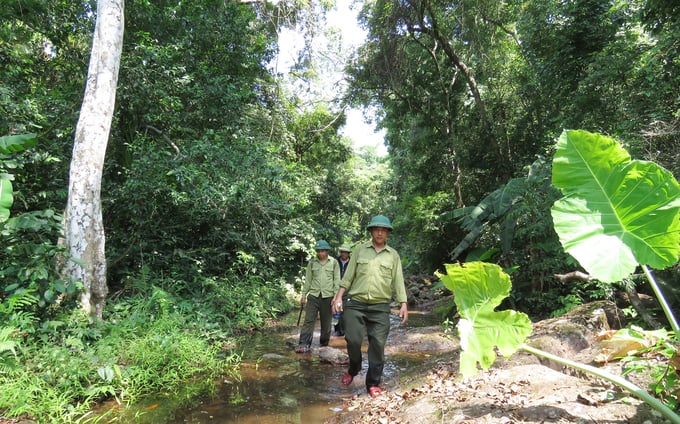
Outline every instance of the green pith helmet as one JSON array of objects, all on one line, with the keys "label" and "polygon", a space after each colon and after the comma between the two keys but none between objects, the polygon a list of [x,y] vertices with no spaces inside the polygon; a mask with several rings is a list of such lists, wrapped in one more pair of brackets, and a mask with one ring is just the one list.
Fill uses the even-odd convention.
[{"label": "green pith helmet", "polygon": [[315,245],[315,250],[319,251],[320,250],[330,250],[331,248],[328,242],[324,240],[318,240],[316,246]]},{"label": "green pith helmet", "polygon": [[346,251],[347,252],[351,252],[351,246],[349,243],[345,243],[341,245],[338,250],[340,252]]},{"label": "green pith helmet", "polygon": [[365,229],[369,230],[374,227],[380,227],[392,230],[393,228],[390,221],[386,216],[382,215],[377,215],[372,218],[370,222]]}]

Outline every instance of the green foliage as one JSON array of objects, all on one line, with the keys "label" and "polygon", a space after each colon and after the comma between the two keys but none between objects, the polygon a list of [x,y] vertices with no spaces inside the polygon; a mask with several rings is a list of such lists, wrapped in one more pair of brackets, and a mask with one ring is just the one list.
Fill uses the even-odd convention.
[{"label": "green foliage", "polygon": [[[242,3],[211,0],[188,2],[133,2],[127,5],[126,34],[117,108],[102,186],[112,307],[106,313],[113,320],[124,314],[141,329],[148,321],[180,316],[177,326],[197,322],[197,333],[212,339],[229,332],[260,327],[275,313],[290,308],[284,296],[299,275],[315,238],[352,242],[365,237],[364,224],[374,212],[389,213],[397,227],[392,239],[412,272],[437,268],[466,235],[482,228],[475,240],[478,247],[504,249],[493,259],[504,266],[519,265],[509,301],[524,310],[561,311],[594,295],[608,296],[606,287],[587,285],[569,288],[553,286],[551,275],[574,267],[560,248],[547,210],[555,198],[545,178],[526,178],[525,165],[550,151],[555,128],[590,127],[628,139],[636,157],[659,160],[671,171],[678,171],[678,9],[658,1],[640,2],[529,0],[521,4],[485,1],[396,3],[385,1],[367,3],[362,15],[370,38],[350,68],[351,102],[378,105],[378,120],[387,133],[390,159],[350,155],[347,140],[337,136],[344,117],[335,106],[304,110],[296,99],[287,100],[267,68],[275,48],[277,24],[318,21],[315,5]],[[79,287],[62,280],[54,273],[56,258],[63,253],[55,244],[64,203],[72,134],[82,93],[94,20],[90,2],[42,1],[10,1],[0,11],[0,52],[3,78],[0,82],[0,134],[39,133],[40,148],[16,155],[14,141],[0,139],[2,170],[0,174],[0,321],[39,341],[80,348],[103,336],[102,330],[66,324]],[[93,388],[102,396],[120,394],[114,383],[123,370],[113,362],[99,365],[97,378],[110,385]],[[477,221],[477,227],[462,229],[452,211],[468,205],[477,205],[467,217]],[[309,42],[300,58],[301,65],[316,46]],[[133,334],[132,325],[106,331]],[[71,332],[63,341],[51,333]],[[16,380],[30,388],[30,377]],[[182,342],[165,333],[162,338]]]},{"label": "green foliage", "polygon": [[674,335],[663,329],[652,331],[646,331],[636,326],[617,331],[609,341],[614,342],[619,341],[637,347],[627,351],[621,360],[624,364],[623,375],[640,373],[652,378],[648,388],[657,397],[661,399],[671,408],[677,409],[678,404],[677,393],[680,387],[680,379],[676,371],[677,347],[674,342]]},{"label": "green foliage", "polygon": [[[13,175],[3,174],[0,180],[0,222],[0,239],[4,245],[0,252],[0,288],[2,295],[0,303],[0,314],[7,322],[25,332],[34,332],[33,324],[41,318],[46,318],[54,312],[48,309],[59,301],[62,307],[74,307],[73,300],[80,286],[61,279],[57,272],[57,261],[62,260],[64,249],[54,244],[61,233],[61,217],[52,210],[45,210],[20,213],[10,218],[9,211],[14,199],[9,180]],[[21,168],[13,158],[18,153],[37,144],[35,133],[14,136],[0,137],[0,172],[5,168]]]},{"label": "green foliage", "polygon": [[14,214],[38,210],[63,208],[66,194],[69,158],[71,154],[72,131],[75,125],[83,92],[95,15],[89,2],[78,1],[66,2],[49,0],[45,1],[12,1],[3,8],[3,17],[0,24],[0,49],[3,53],[2,78],[0,85],[0,134],[12,134],[37,133],[41,147],[23,155],[16,161],[23,164],[23,172],[16,172],[15,185],[20,188],[15,198]]},{"label": "green foliage", "polygon": [[[677,8],[658,1],[613,2],[605,0],[497,2],[480,1],[450,2],[445,5],[430,0],[394,5],[382,0],[365,5],[361,15],[370,37],[348,70],[355,98],[380,109],[379,124],[386,130],[391,162],[397,178],[391,183],[394,196],[400,200],[393,216],[417,223],[421,218],[410,200],[445,192],[454,198],[455,208],[476,207],[500,186],[507,187],[536,156],[550,154],[556,128],[592,128],[627,140],[634,157],[656,161],[678,176],[678,90],[680,86]],[[512,239],[520,251],[508,261],[520,265],[521,276],[514,281],[534,290],[549,285],[550,269],[567,268],[563,255],[551,263],[541,261],[560,253],[546,211],[537,202],[531,231],[548,239]],[[432,257],[443,249],[452,251],[466,234],[456,230],[451,216],[439,220],[451,244],[432,243],[431,250],[414,254],[413,263],[427,263],[418,256]],[[505,239],[506,226],[490,229],[488,240],[499,234]],[[474,83],[479,90],[479,99],[474,95]],[[485,119],[494,125],[483,128]]]},{"label": "green foliage", "polygon": [[430,269],[436,267],[448,257],[448,240],[443,235],[452,232],[452,226],[450,221],[443,218],[449,210],[455,206],[455,199],[447,192],[438,192],[428,196],[413,196],[402,199],[398,204],[399,209],[407,210],[411,212],[403,216],[395,216],[394,224],[396,229],[390,238],[390,242],[398,246],[402,259],[406,260],[405,269],[408,272],[418,273],[422,269]]},{"label": "green foliage", "polygon": [[579,80],[587,75],[589,62],[610,43],[614,40],[620,20],[621,9],[617,10],[610,1],[594,0],[579,0],[566,3],[555,1],[532,1],[527,3],[519,17],[519,21],[523,42],[527,43],[527,53],[534,59],[540,72],[539,78],[546,79],[548,73],[553,74],[553,78],[562,82],[545,87],[551,94],[561,97],[578,96],[570,102],[582,105],[586,111],[594,110],[592,102],[597,102],[597,96],[579,90]]},{"label": "green foliage", "polygon": [[468,262],[464,266],[457,264],[446,264],[446,274],[437,273],[447,288],[453,292],[458,312],[461,318],[457,325],[461,342],[460,370],[464,377],[472,376],[478,372],[478,365],[483,369],[488,369],[496,359],[495,348],[506,357],[512,355],[531,333],[531,322],[525,314],[509,310],[498,312],[494,310],[510,293],[511,285],[509,276],[497,265],[481,262]]},{"label": "green foliage", "polygon": [[0,235],[4,245],[0,253],[0,276],[2,281],[0,287],[6,297],[0,304],[0,316],[4,314],[24,331],[31,331],[30,325],[22,317],[22,312],[36,318],[46,318],[55,312],[49,309],[59,303],[59,308],[71,308],[75,306],[75,299],[82,285],[62,279],[57,271],[57,262],[63,259],[64,248],[55,244],[61,230],[61,217],[50,210],[24,213],[11,218],[5,224]]},{"label": "green foliage", "polygon": [[[675,423],[680,423],[680,417],[671,409],[652,395],[626,380],[595,367],[579,363],[540,350],[523,343],[531,332],[531,323],[526,316],[511,310],[493,311],[510,292],[510,279],[497,265],[474,262],[464,265],[446,265],[447,274],[439,276],[454,292],[457,304],[461,310],[461,319],[457,325],[463,351],[461,355],[460,370],[464,376],[474,375],[480,368],[488,369],[496,359],[495,347],[505,356],[509,356],[520,349],[556,362],[610,381],[642,399]],[[667,380],[657,380],[663,387],[653,385],[655,392],[668,390],[667,383],[674,384],[675,378]]]},{"label": "green foliage", "polygon": [[35,146],[37,142],[35,134],[21,134],[23,135],[5,136],[0,137],[0,224],[8,220],[10,215],[10,209],[14,200],[11,181],[14,175],[7,174],[6,168],[12,168],[17,165],[10,159],[11,155]]},{"label": "green foliage", "polygon": [[[568,251],[570,241],[585,246],[595,243],[605,235],[609,238],[610,245],[601,243],[600,249],[626,249],[635,255],[647,245],[639,242],[626,243],[631,233],[646,241],[651,240],[648,246],[658,251],[677,248],[678,205],[673,202],[679,197],[667,193],[676,193],[677,182],[662,168],[650,163],[631,163],[628,154],[610,139],[583,131],[568,131],[560,138],[553,165],[553,183],[567,192],[567,196],[557,201],[553,213],[556,227]],[[668,406],[676,407],[675,399],[666,405],[628,381],[595,368],[546,353],[522,343],[529,333],[510,338],[492,329],[508,327],[507,317],[514,317],[515,311],[494,312],[493,310],[510,292],[509,278],[498,267],[480,272],[480,268],[494,266],[478,262],[464,266],[447,264],[447,275],[440,275],[445,284],[450,284],[463,319],[458,324],[462,348],[470,354],[461,357],[461,371],[465,376],[477,372],[477,364],[485,369],[491,366],[496,357],[493,349],[496,345],[501,353],[509,355],[520,348],[529,352],[602,377],[637,395],[674,422],[680,422],[680,418]],[[594,276],[611,276],[626,272],[626,266],[607,256],[608,251],[598,258],[614,270],[609,271],[602,265],[596,265]],[[676,393],[677,376],[669,378],[657,373],[653,393],[669,400],[666,393]],[[657,298],[666,311],[674,331],[677,332],[677,326],[659,290],[655,290]],[[477,313],[486,306],[487,314],[478,326],[474,325]],[[622,337],[640,334],[636,331],[622,332]],[[591,269],[589,258],[583,258],[587,271]],[[660,239],[666,240],[671,246],[654,242]],[[648,271],[646,271],[650,284],[656,284]],[[656,259],[665,255],[658,254],[644,257]],[[606,214],[615,215],[620,219],[605,218]],[[494,342],[489,333],[499,338]],[[675,356],[675,348],[671,343],[670,347]],[[467,307],[470,312],[465,313],[461,310]],[[563,234],[576,236],[563,238]]]},{"label": "green foliage", "polygon": [[556,317],[565,314],[577,306],[590,302],[604,299],[613,301],[615,293],[618,288],[616,284],[604,283],[597,280],[592,280],[587,282],[576,284],[570,284],[566,291],[555,298],[551,296],[546,298],[552,303],[544,305],[541,311],[550,311],[550,317]]},{"label": "green foliage", "polygon": [[550,202],[554,193],[548,184],[549,166],[543,158],[539,158],[530,167],[526,177],[512,179],[506,184],[488,195],[477,205],[456,209],[450,215],[458,220],[463,230],[467,231],[466,235],[451,253],[451,259],[455,259],[464,252],[472,247],[487,226],[496,222],[500,223],[500,247],[504,253],[509,254],[513,247],[513,241],[517,227],[535,225],[539,228],[525,230],[533,234],[523,240],[538,239],[540,234],[544,229],[545,224],[539,227],[541,212],[532,210]]},{"label": "green foliage", "polygon": [[4,155],[8,155],[17,153],[33,147],[37,144],[36,134],[23,134],[19,135],[5,136],[0,137],[0,154]]},{"label": "green foliage", "polygon": [[[442,215],[442,222],[454,218],[466,233],[451,253],[451,259],[463,257],[467,262],[479,260],[501,264],[506,267],[510,264],[517,268],[513,275],[515,282],[508,302],[516,309],[529,313],[532,318],[548,317],[559,303],[565,309],[579,301],[575,294],[580,288],[554,283],[553,273],[570,270],[576,262],[565,254],[553,229],[549,213],[550,206],[559,197],[559,191],[550,185],[550,164],[543,158],[539,158],[529,167],[525,177],[514,178],[484,198],[478,205],[456,209]],[[481,259],[474,253],[478,250],[484,252],[497,252],[493,257]]]},{"label": "green foliage", "polygon": [[[150,273],[150,269],[136,277],[130,277],[124,290],[116,293],[117,301],[111,307],[117,314],[127,311],[130,320],[143,322],[151,317],[158,318],[170,314],[181,314],[186,320],[187,325],[194,323],[202,327],[202,331],[214,332],[219,335],[262,328],[267,321],[291,310],[292,306],[287,295],[294,289],[283,279],[268,281],[258,274],[236,269],[256,265],[256,261],[249,264],[245,258],[243,262],[235,264],[225,277],[197,277],[190,282],[179,278],[159,278]],[[137,297],[148,298],[147,302],[137,304]],[[129,296],[135,303],[134,308],[127,299]]]},{"label": "green foliage", "polygon": [[12,186],[11,182],[7,179],[0,179],[0,222],[6,221],[9,217],[10,211],[13,201],[12,190]]},{"label": "green foliage", "polygon": [[198,273],[209,276],[223,274],[237,259],[237,252],[242,251],[255,256],[265,273],[264,264],[275,262],[283,266],[294,253],[290,250],[295,235],[308,233],[304,223],[292,215],[301,200],[297,187],[300,172],[277,159],[274,151],[265,144],[259,144],[223,133],[215,133],[204,137],[191,146],[187,146],[181,159],[175,160],[156,143],[150,152],[148,141],[141,139],[130,147],[136,158],[128,171],[130,178],[111,188],[108,211],[105,218],[112,247],[110,252],[116,260],[112,263],[111,271],[114,281],[138,268],[140,261],[158,272],[190,280]]},{"label": "green foliage", "polygon": [[[616,332],[613,337],[609,340],[613,342],[617,341],[630,342],[632,346],[637,346],[637,348],[629,350],[621,360],[624,364],[623,375],[639,373],[650,376],[652,380],[649,384],[650,391],[673,409],[677,409],[678,404],[677,393],[680,388],[680,379],[676,371],[677,347],[674,342],[674,335],[663,329],[651,331],[646,331],[636,325],[629,328],[623,329]],[[662,360],[654,360],[660,358]]]},{"label": "green foliage", "polygon": [[631,160],[629,155],[614,139],[582,131],[565,131],[559,139],[553,166],[553,184],[562,190],[566,197],[555,202],[552,211],[555,228],[566,251],[576,258],[593,277],[606,282],[619,281],[633,273],[638,264],[649,265],[655,268],[664,268],[676,264],[680,250],[680,186],[669,172],[655,163]]},{"label": "green foliage", "polygon": [[[148,134],[170,147],[166,140],[172,141],[181,150],[207,131],[230,129],[237,133],[250,118],[260,119],[250,115],[254,104],[268,102],[266,89],[271,78],[265,67],[273,56],[274,38],[273,28],[257,19],[255,8],[236,3],[216,0],[203,0],[192,2],[134,2],[126,7],[126,27],[120,74],[120,93],[118,97],[120,124],[114,136],[128,143],[133,141],[137,135]],[[118,165],[125,165],[126,145],[118,145],[113,155]]]},{"label": "green foliage", "polygon": [[[36,310],[36,306],[40,299],[34,295],[30,291],[23,289],[19,289],[6,296],[0,304],[0,317],[2,317],[4,322],[17,327],[27,332],[33,332],[35,329],[35,325],[39,320]],[[13,289],[11,285],[7,288]]]},{"label": "green foliage", "polygon": [[17,365],[16,359],[17,357],[17,349],[19,346],[16,335],[16,328],[7,326],[0,327],[0,374],[4,374],[16,369]]},{"label": "green foliage", "polygon": [[[122,400],[133,402],[143,395],[166,392],[179,393],[181,388],[194,378],[201,377],[204,393],[213,383],[214,379],[219,377],[226,365],[224,361],[219,359],[220,345],[208,343],[189,331],[177,331],[177,317],[167,316],[152,323],[144,332],[125,341],[129,347],[121,352],[118,361],[119,372],[114,374],[115,378],[106,378],[112,374],[107,367],[97,373],[104,376],[104,381],[114,385],[115,391]],[[134,389],[134,393],[124,386],[127,380]],[[116,366],[110,365],[115,372]],[[178,324],[185,324],[181,320]]]},{"label": "green foliage", "polygon": [[241,359],[234,355],[224,355],[221,350],[222,343],[226,341],[226,333],[208,323],[209,317],[198,312],[195,319],[183,314],[188,309],[200,312],[202,306],[195,301],[179,309],[171,295],[157,288],[152,290],[150,296],[145,292],[117,304],[117,308],[108,311],[107,322],[93,323],[86,313],[80,310],[43,323],[31,337],[26,338],[16,356],[16,362],[22,365],[0,373],[0,409],[5,417],[15,417],[26,414],[41,422],[76,422],[89,411],[93,402],[114,398],[119,402],[130,404],[150,394],[171,393],[183,399],[176,407],[181,408],[214,391],[214,382],[222,376],[233,376]]}]

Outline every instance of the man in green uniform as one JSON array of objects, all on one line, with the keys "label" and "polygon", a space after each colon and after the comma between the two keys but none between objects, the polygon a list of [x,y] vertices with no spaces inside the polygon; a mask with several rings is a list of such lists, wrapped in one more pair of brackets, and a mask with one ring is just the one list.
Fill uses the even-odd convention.
[{"label": "man in green uniform", "polygon": [[[338,248],[340,255],[336,258],[340,267],[340,278],[343,278],[346,270],[349,263],[351,250],[351,245],[348,243],[344,243]],[[337,323],[335,325],[335,335],[340,336],[344,336],[344,325],[341,313],[336,313],[332,315],[337,319]]]},{"label": "man in green uniform", "polygon": [[393,299],[400,304],[399,314],[402,325],[408,321],[407,299],[400,256],[396,250],[387,245],[387,239],[392,227],[390,220],[384,215],[373,216],[367,228],[371,235],[371,241],[357,246],[352,252],[349,264],[333,302],[333,312],[342,312],[343,316],[349,361],[348,371],[342,376],[341,383],[347,387],[361,370],[362,358],[361,346],[365,332],[368,336],[368,371],[366,377],[366,387],[370,397],[376,397],[382,394],[379,384],[381,383],[385,359],[384,350],[390,327],[390,304]]},{"label": "man in green uniform", "polygon": [[300,354],[310,352],[317,313],[320,317],[320,347],[328,346],[330,340],[332,320],[331,301],[338,288],[340,277],[340,269],[335,258],[329,257],[330,245],[324,240],[318,240],[315,248],[317,257],[310,259],[307,267],[305,281],[302,291],[301,304],[306,305],[305,312],[305,319],[300,333],[299,344],[295,351]]}]

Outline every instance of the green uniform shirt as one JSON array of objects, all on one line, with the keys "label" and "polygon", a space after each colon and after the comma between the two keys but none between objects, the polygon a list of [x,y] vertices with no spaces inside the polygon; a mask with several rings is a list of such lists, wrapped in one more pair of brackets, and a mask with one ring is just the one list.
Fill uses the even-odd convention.
[{"label": "green uniform shirt", "polygon": [[339,287],[345,287],[345,296],[360,302],[371,304],[391,302],[394,294],[394,300],[401,303],[407,300],[402,267],[399,254],[396,250],[386,245],[380,252],[376,252],[371,242],[360,244],[352,253],[351,258]]},{"label": "green uniform shirt", "polygon": [[316,256],[309,261],[307,268],[305,281],[302,292],[303,297],[311,294],[317,297],[321,294],[321,297],[333,297],[339,288],[340,276],[340,268],[335,258],[329,256],[323,265]]}]

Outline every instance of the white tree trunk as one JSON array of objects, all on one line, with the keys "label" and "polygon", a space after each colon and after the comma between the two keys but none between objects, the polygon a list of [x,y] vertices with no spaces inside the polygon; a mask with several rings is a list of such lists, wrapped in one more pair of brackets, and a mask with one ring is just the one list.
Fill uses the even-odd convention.
[{"label": "white tree trunk", "polygon": [[97,0],[97,15],[84,97],[76,130],[72,157],[70,167],[68,199],[64,216],[64,240],[69,256],[75,260],[68,260],[64,265],[64,276],[83,282],[84,290],[81,299],[82,307],[93,316],[101,318],[108,290],[106,276],[105,238],[101,211],[101,184],[104,161],[114,109],[124,30],[124,0]]}]

